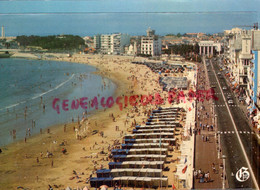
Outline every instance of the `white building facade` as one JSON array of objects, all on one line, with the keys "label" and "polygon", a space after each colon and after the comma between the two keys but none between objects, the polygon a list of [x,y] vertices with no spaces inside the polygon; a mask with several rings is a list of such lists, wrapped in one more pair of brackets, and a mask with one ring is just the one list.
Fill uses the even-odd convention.
[{"label": "white building facade", "polygon": [[115,55],[119,55],[124,53],[124,47],[129,45],[130,43],[130,37],[128,34],[124,34],[119,33],[115,34],[106,34],[98,35],[94,36],[94,46],[95,48],[100,50],[100,52],[104,54]]},{"label": "white building facade", "polygon": [[159,36],[155,35],[155,31],[149,28],[146,32],[147,32],[147,36],[142,37],[141,40],[141,54],[145,55],[156,56],[160,56],[161,54],[162,45],[161,38]]},{"label": "white building facade", "polygon": [[221,43],[216,43],[213,41],[200,41],[199,44],[199,54],[202,55],[212,56],[214,54],[214,50],[216,50],[220,55],[221,49]]},{"label": "white building facade", "polygon": [[227,38],[227,42],[225,50],[225,55],[227,62],[228,69],[228,73],[227,73],[231,80],[233,87],[238,95],[245,94],[245,101],[248,107],[248,115],[252,121],[255,127],[256,125],[260,131],[260,60],[259,56],[260,50],[260,30],[239,30],[237,29],[234,31],[226,34]]}]

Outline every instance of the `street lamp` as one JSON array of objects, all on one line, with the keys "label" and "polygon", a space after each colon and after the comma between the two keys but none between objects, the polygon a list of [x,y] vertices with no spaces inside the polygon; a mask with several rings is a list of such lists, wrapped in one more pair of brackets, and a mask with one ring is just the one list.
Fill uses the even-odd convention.
[{"label": "street lamp", "polygon": [[225,172],[225,162],[226,156],[224,155],[222,155],[223,163],[223,178],[222,185],[222,189],[225,189],[225,175],[226,177]]},{"label": "street lamp", "polygon": [[221,149],[220,142],[220,132],[216,134],[218,134],[218,159],[220,159],[220,153]]},{"label": "street lamp", "polygon": [[215,128],[217,128],[217,116],[219,115],[215,114]]}]

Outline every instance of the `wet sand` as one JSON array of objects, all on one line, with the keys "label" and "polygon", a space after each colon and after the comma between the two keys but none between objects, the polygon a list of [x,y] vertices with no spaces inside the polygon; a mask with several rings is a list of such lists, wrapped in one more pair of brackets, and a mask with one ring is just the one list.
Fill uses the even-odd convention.
[{"label": "wet sand", "polygon": [[[45,130],[40,134],[27,139],[26,143],[22,141],[3,147],[3,151],[0,155],[0,185],[1,189],[17,189],[18,186],[31,189],[47,189],[49,183],[53,188],[56,184],[59,189],[64,189],[68,186],[75,188],[77,187],[90,186],[84,182],[91,175],[95,168],[100,169],[101,167],[108,168],[108,147],[112,148],[113,143],[117,140],[121,143],[123,134],[131,132],[132,128],[131,124],[135,122],[140,124],[148,118],[144,113],[145,110],[152,110],[156,106],[138,106],[138,113],[130,106],[120,111],[118,105],[114,105],[112,108],[100,109],[86,121],[81,124],[81,130],[86,129],[87,137],[80,140],[76,138],[76,133],[73,128],[79,129],[78,123],[67,124],[65,133],[63,125],[50,127],[50,134]],[[144,60],[144,58],[139,58],[116,56],[84,55],[76,55],[70,58],[59,58],[54,60],[68,61],[93,65],[99,69],[97,73],[114,81],[117,86],[115,97],[125,95],[129,96],[133,94],[153,94],[156,92],[163,94],[157,80],[160,75],[152,73],[150,69],[145,66],[131,64],[131,61]],[[54,155],[48,158],[46,158],[47,151]],[[66,148],[68,153],[62,154],[62,148]],[[99,130],[96,134],[90,133],[94,130]],[[59,146],[63,141],[66,146]],[[116,126],[119,126],[119,131],[115,130]],[[78,174],[73,175],[73,170]],[[103,132],[103,138],[99,133]],[[115,119],[111,117],[112,112]],[[104,154],[99,154],[103,150]],[[93,177],[96,176],[94,172]]]}]

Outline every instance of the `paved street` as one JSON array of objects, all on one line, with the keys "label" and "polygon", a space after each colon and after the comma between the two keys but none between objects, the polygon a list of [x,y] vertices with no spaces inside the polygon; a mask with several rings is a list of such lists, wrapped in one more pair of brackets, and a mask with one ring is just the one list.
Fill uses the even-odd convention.
[{"label": "paved street", "polygon": [[[220,135],[220,139],[222,150],[222,155],[226,156],[225,162],[226,166],[226,171],[228,182],[230,188],[255,188],[253,176],[251,172],[248,180],[244,182],[240,182],[235,178],[236,174],[242,167],[249,168],[248,162],[254,172],[255,178],[259,184],[259,147],[257,147],[257,141],[256,136],[253,131],[248,124],[244,114],[241,110],[237,102],[225,80],[222,72],[222,78],[220,74],[217,81],[217,73],[219,72],[219,68],[216,62],[210,64],[210,61],[206,61],[209,72],[208,73],[211,87],[214,87],[216,95],[219,99],[215,103],[215,113],[217,117],[218,134]],[[228,95],[232,97],[234,103],[229,104],[226,99],[223,98],[223,93],[226,98]],[[230,109],[228,111],[227,105]],[[233,119],[231,118],[230,115],[232,115]],[[228,89],[223,88],[224,86]]]}]

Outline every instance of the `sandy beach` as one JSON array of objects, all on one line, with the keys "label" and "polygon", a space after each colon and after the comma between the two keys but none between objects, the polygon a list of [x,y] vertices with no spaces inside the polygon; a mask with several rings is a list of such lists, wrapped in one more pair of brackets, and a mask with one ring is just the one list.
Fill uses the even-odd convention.
[{"label": "sandy beach", "polygon": [[[141,123],[145,121],[148,116],[143,113],[156,107],[154,106],[139,106],[137,110],[133,110],[132,106],[128,106],[121,111],[116,103],[112,108],[104,109],[99,109],[96,114],[87,119],[89,120],[82,122],[79,127],[78,123],[67,124],[65,130],[64,126],[54,126],[50,127],[50,134],[46,130],[41,134],[32,137],[26,140],[26,143],[22,141],[3,147],[3,151],[0,156],[0,179],[1,189],[17,189],[19,186],[30,189],[47,189],[49,184],[60,189],[64,189],[68,186],[75,188],[77,187],[90,186],[84,182],[90,176],[95,169],[108,168],[108,154],[113,145],[117,143],[121,143],[122,136],[131,130],[135,123]],[[142,94],[146,95],[162,91],[157,81],[159,76],[155,75],[147,66],[131,64],[131,61],[141,61],[145,58],[140,58],[116,56],[84,55],[76,55],[69,58],[60,58],[56,60],[68,61],[92,65],[99,69],[98,74],[105,76],[115,82],[117,86],[115,97],[121,96],[138,95]],[[74,129],[79,130],[83,133],[88,135],[80,140],[76,138],[76,133]],[[64,154],[61,152],[64,147],[68,151]],[[95,130],[99,131],[95,134],[91,132]],[[116,126],[120,127],[116,132]],[[47,152],[49,152],[49,156],[47,158]]]}]

